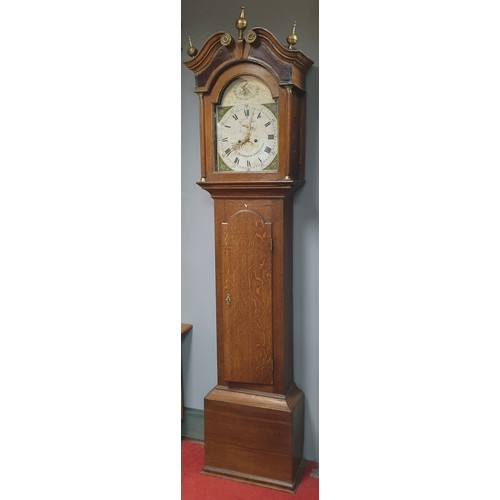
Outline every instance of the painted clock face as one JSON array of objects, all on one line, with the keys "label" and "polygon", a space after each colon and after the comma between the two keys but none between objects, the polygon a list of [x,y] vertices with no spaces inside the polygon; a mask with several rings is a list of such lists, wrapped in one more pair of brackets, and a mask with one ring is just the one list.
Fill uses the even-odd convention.
[{"label": "painted clock face", "polygon": [[276,172],[278,167],[278,132],[277,105],[266,86],[256,78],[246,77],[236,79],[226,90],[220,105],[216,107],[216,133],[217,155],[217,168],[219,172],[258,172],[267,171]]}]

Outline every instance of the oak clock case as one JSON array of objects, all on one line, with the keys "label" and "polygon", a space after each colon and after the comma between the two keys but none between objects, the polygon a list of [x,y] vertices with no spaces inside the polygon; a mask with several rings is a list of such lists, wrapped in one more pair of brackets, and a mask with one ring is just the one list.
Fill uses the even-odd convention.
[{"label": "oak clock case", "polygon": [[313,62],[293,46],[296,41],[295,25],[285,47],[265,28],[254,28],[245,33],[246,23],[243,8],[236,22],[238,37],[222,32],[215,33],[206,40],[199,52],[191,44],[188,53],[193,59],[184,63],[194,74],[199,104],[201,176],[197,184],[211,195],[214,201],[217,343],[217,385],[206,395],[204,403],[205,453],[204,473],[291,492],[297,488],[303,466],[304,395],[293,379],[292,271],[293,195],[304,181],[305,76]]}]

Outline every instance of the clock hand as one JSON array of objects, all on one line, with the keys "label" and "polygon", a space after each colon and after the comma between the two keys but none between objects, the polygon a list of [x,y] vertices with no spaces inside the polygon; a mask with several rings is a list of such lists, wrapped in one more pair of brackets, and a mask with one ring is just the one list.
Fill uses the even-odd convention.
[{"label": "clock hand", "polygon": [[251,115],[248,121],[248,124],[244,123],[241,123],[241,126],[246,129],[247,129],[241,143],[241,146],[245,144],[250,141],[250,135],[252,130],[252,126],[255,112],[255,108],[253,108],[252,111]]},{"label": "clock hand", "polygon": [[242,123],[243,127],[248,129],[244,132],[244,135],[241,140],[238,141],[238,144],[242,145],[249,141],[250,137],[250,128],[248,128],[243,124]]},{"label": "clock hand", "polygon": [[249,142],[249,133],[245,135],[245,137],[233,143],[233,148],[234,150],[238,150],[241,149],[242,146],[248,142]]},{"label": "clock hand", "polygon": [[248,127],[250,131],[252,128],[254,117],[255,112],[255,108],[253,108],[252,111],[249,121],[249,124]]}]

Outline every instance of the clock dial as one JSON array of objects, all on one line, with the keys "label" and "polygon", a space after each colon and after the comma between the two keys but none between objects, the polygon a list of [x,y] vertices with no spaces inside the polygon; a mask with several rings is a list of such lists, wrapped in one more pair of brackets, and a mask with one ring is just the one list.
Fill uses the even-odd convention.
[{"label": "clock dial", "polygon": [[229,85],[224,94],[220,105],[216,107],[216,126],[217,168],[218,172],[258,172],[265,171],[276,172],[278,167],[278,135],[277,104],[274,100],[267,86],[255,77],[247,76],[238,78]]},{"label": "clock dial", "polygon": [[217,150],[219,171],[252,172],[266,170],[276,171],[277,167],[278,132],[277,120],[272,108],[277,106],[275,104],[267,106],[260,104],[250,103],[246,104],[238,104],[232,107],[218,107],[217,138]]}]

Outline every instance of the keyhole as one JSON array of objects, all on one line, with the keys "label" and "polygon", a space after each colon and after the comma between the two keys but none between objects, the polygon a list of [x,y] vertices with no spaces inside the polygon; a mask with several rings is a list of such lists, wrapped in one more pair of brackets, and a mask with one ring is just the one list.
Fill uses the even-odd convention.
[{"label": "keyhole", "polygon": [[226,305],[230,305],[231,301],[231,296],[229,292],[227,292],[225,297]]}]

